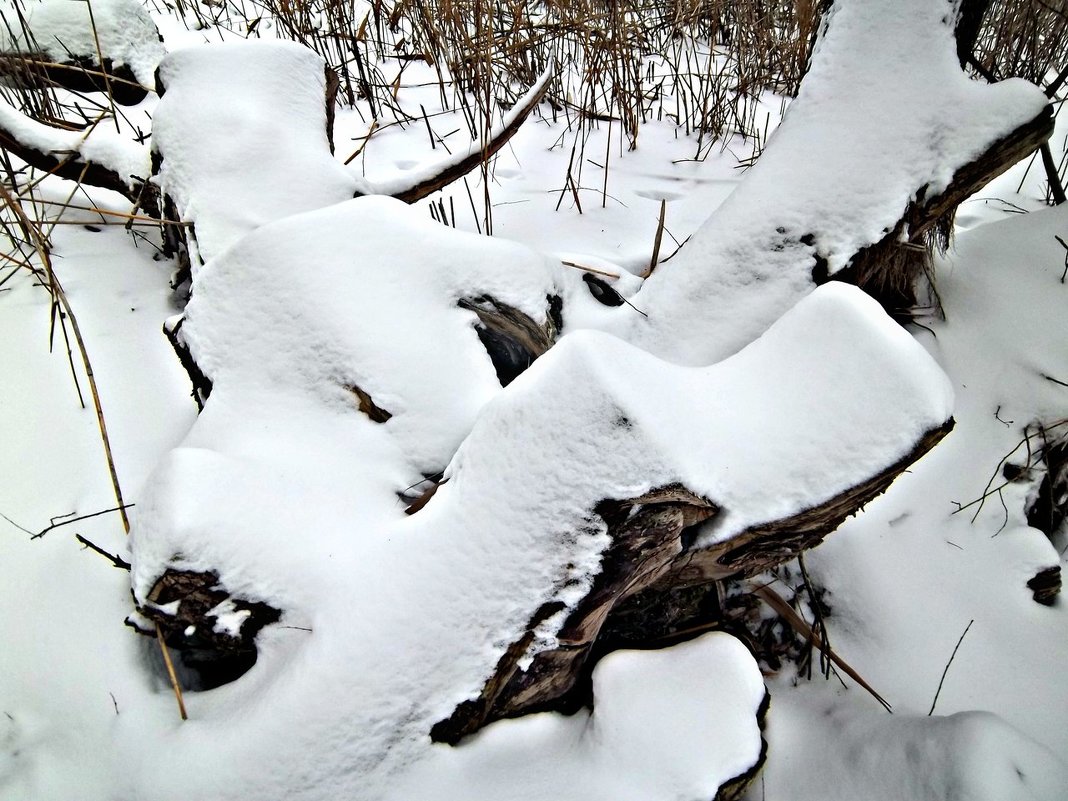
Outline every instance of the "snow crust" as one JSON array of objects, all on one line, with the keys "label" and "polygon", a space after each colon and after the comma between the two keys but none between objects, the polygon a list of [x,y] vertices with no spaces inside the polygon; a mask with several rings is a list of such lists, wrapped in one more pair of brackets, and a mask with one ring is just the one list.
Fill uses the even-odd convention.
[{"label": "snow crust", "polygon": [[158,74],[165,90],[153,118],[153,148],[165,157],[157,180],[162,190],[174,199],[182,219],[195,223],[195,249],[201,261],[207,261],[253,229],[274,220],[350,199],[363,184],[332,157],[326,129],[324,61],[308,48],[289,42],[244,41],[192,47],[170,53],[161,61]]},{"label": "snow crust", "polygon": [[91,5],[78,0],[31,0],[21,4],[26,24],[24,28],[15,31],[19,19],[13,6],[4,9],[8,26],[0,26],[0,49],[6,52],[33,52],[41,49],[55,62],[64,63],[80,57],[97,62],[100,54],[115,66],[128,65],[139,83],[147,87],[155,87],[154,71],[166,52],[155,24],[145,7],[137,0],[93,0]]},{"label": "snow crust", "polygon": [[747,178],[676,256],[653,273],[634,301],[649,317],[623,310],[618,325],[634,329],[630,339],[659,355],[692,364],[707,364],[739,350],[812,289],[816,255],[825,259],[832,276],[861,248],[881,241],[899,220],[918,187],[927,187],[927,197],[935,196],[949,184],[955,169],[975,158],[998,139],[1035,117],[1048,102],[1042,91],[1018,79],[987,86],[970,79],[958,66],[953,33],[955,3],[945,0],[848,0],[836,3],[817,46],[801,90]]}]

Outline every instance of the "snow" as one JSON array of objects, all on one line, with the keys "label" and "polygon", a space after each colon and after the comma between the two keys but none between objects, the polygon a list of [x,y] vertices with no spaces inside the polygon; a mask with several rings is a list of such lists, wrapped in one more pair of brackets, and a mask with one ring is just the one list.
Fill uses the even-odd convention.
[{"label": "snow", "polygon": [[761,736],[753,714],[764,698],[764,682],[743,645],[728,635],[715,632],[663,651],[616,651],[598,663],[593,674],[594,708],[568,716],[541,714],[500,722],[480,732],[461,748],[434,747],[432,756],[398,787],[397,796],[437,801],[454,798],[540,798],[569,799],[610,798],[625,801],[712,798],[721,784],[745,772],[761,750]]},{"label": "snow", "polygon": [[769,798],[789,798],[798,801],[850,801],[857,798],[876,798],[880,801],[895,801],[968,799],[972,801],[1057,801],[1068,786],[1068,768],[1051,751],[990,712],[962,712],[951,715],[928,717],[843,709],[830,702],[806,704],[787,696],[776,714],[790,721],[790,727],[774,725],[769,729],[769,749],[790,754],[788,768],[773,759],[763,777],[763,790]]},{"label": "snow", "polygon": [[84,132],[65,130],[42,124],[22,114],[5,101],[0,100],[0,123],[21,145],[53,156],[61,162],[69,158],[72,153],[80,155],[83,160],[98,163],[114,172],[132,187],[138,184],[134,177],[144,179],[150,175],[149,149],[130,140],[105,123],[97,123]]},{"label": "snow", "polygon": [[928,198],[946,188],[954,172],[1001,137],[1038,115],[1048,101],[1039,89],[1018,79],[987,86],[969,79],[958,66],[952,27],[954,2],[923,0],[857,0],[838,4],[813,56],[802,90],[742,185],[694,235],[679,255],[656,270],[633,300],[649,317],[622,310],[616,325],[633,330],[628,338],[654,353],[690,364],[706,364],[729,355],[754,338],[812,288],[816,255],[826,260],[832,277],[861,248],[878,242],[894,228],[918,187],[928,186]]},{"label": "snow", "polygon": [[65,64],[79,57],[98,62],[100,53],[115,66],[128,65],[139,83],[148,87],[155,87],[154,72],[165,52],[161,38],[147,9],[137,0],[95,0],[91,3],[78,0],[31,0],[20,4],[27,25],[20,29],[14,6],[3,8],[7,25],[0,27],[0,49],[6,52],[35,52],[39,48],[54,61]]},{"label": "snow", "polygon": [[[1068,225],[1068,209],[1059,207],[982,225],[958,236],[955,250],[938,265],[937,278],[947,320],[927,322],[935,336],[918,329],[919,336],[944,364],[957,394],[955,431],[857,519],[848,522],[806,559],[814,580],[831,589],[833,646],[902,713],[926,714],[948,658],[970,619],[974,621],[948,673],[936,707],[939,714],[985,709],[1068,762],[1068,735],[1063,718],[1068,705],[1068,690],[1060,670],[1062,644],[1068,641],[1068,624],[1063,599],[1050,609],[1036,604],[1026,584],[1041,568],[1066,564],[1062,543],[1056,549],[1044,534],[1026,525],[1025,509],[1033,482],[1009,483],[989,498],[973,522],[978,505],[954,514],[959,505],[979,499],[990,479],[1001,486],[1001,460],[1021,442],[1025,425],[1038,421],[1049,424],[1065,417],[1065,388],[1043,376],[1059,378],[1068,373],[1063,320],[1068,287],[1060,282],[1065,253],[1054,237]],[[826,702],[852,709],[865,702],[849,695]],[[826,691],[812,686],[797,689],[810,702]],[[1021,447],[1011,461],[1023,464],[1026,448]]]},{"label": "snow", "polygon": [[159,65],[159,78],[165,90],[153,118],[153,149],[165,157],[158,179],[161,190],[175,201],[180,218],[195,224],[195,250],[201,262],[207,261],[256,227],[287,216],[337,203],[352,197],[363,184],[331,156],[326,128],[325,77],[323,60],[307,48],[288,42],[248,41],[190,47],[168,54]]},{"label": "snow", "polygon": [[[256,231],[200,270],[182,331],[197,363],[226,392],[230,383],[254,381],[264,386],[308,387],[336,409],[354,411],[358,403],[348,387],[358,386],[393,417],[384,426],[415,467],[427,474],[439,472],[452,456],[483,405],[501,390],[497,376],[474,329],[475,314],[456,306],[459,299],[489,296],[523,311],[538,324],[546,324],[546,297],[554,292],[552,261],[516,244],[451,231],[390,197],[368,196],[302,215],[295,215]],[[405,308],[403,327],[398,331],[397,308]]]},{"label": "snow", "polygon": [[[200,269],[184,327],[193,354],[215,381],[212,395],[184,444],[167,456],[140,496],[132,536],[134,592],[142,602],[163,569],[216,570],[227,589],[285,609],[284,625],[311,628],[313,633],[265,632],[256,668],[228,693],[241,696],[239,713],[223,698],[202,695],[188,700],[191,715],[207,727],[225,726],[234,742],[187,736],[168,757],[197,762],[209,742],[219,766],[210,779],[249,792],[281,783],[292,798],[321,798],[358,790],[362,798],[397,798],[395,786],[433,754],[425,733],[460,702],[476,696],[508,646],[520,638],[534,610],[553,601],[572,609],[588,590],[609,540],[591,509],[605,497],[627,498],[675,480],[697,488],[728,509],[718,540],[766,519],[804,509],[854,483],[859,471],[892,463],[949,414],[951,395],[940,371],[920,347],[858,290],[838,283],[821,287],[735,359],[702,369],[670,366],[604,333],[571,333],[507,388],[488,395],[493,372],[472,328],[474,316],[455,307],[458,291],[545,298],[551,273],[536,255],[436,226],[396,201],[369,196],[264,226]],[[396,494],[418,478],[437,442],[456,451],[433,503],[407,518]],[[369,392],[397,414],[384,424],[371,423],[339,389],[364,376],[375,376]],[[316,274],[281,292],[261,291],[292,273],[287,249],[296,247],[318,267]],[[394,343],[384,337],[375,310],[405,307],[412,329]],[[785,420],[812,434],[754,460],[761,444],[782,435]],[[262,770],[275,732],[290,731],[287,757]],[[431,350],[411,373],[411,343],[441,344],[459,363]],[[360,252],[337,247],[339,231],[380,257],[365,263]],[[296,768],[314,754],[319,770],[311,784]],[[843,374],[870,391],[846,389]],[[535,647],[553,647],[550,630]],[[196,789],[187,777],[180,792]]]},{"label": "snow", "polygon": [[[116,229],[55,228],[55,261],[90,345],[124,489],[136,503],[131,543],[108,515],[33,540],[0,519],[0,617],[6,625],[0,672],[0,799],[513,798],[694,799],[750,766],[761,745],[755,718],[765,681],[739,640],[713,633],[664,651],[614,653],[596,666],[593,709],[498,722],[456,748],[430,744],[427,729],[474,693],[541,602],[575,603],[596,573],[607,538],[591,504],[679,480],[725,508],[701,533],[706,543],[807,507],[906,453],[916,437],[954,413],[957,430],[883,496],[808,556],[809,571],[829,591],[831,643],[896,707],[889,718],[859,688],[796,680],[790,667],[770,678],[769,764],[747,797],[783,801],[817,798],[1060,798],[1066,779],[1065,605],[1038,607],[1025,581],[1065,557],[1022,518],[1031,483],[1007,485],[975,520],[953,508],[976,497],[1031,421],[1064,418],[1065,375],[1062,208],[989,224],[990,207],[966,214],[971,229],[937,271],[948,320],[906,334],[857,291],[834,283],[812,290],[810,233],[831,263],[883,232],[851,209],[894,222],[916,183],[945,181],[947,165],[1040,108],[1027,87],[965,85],[944,26],[891,52],[860,14],[919,31],[948,10],[948,3],[845,3],[834,24],[863,38],[863,52],[829,35],[816,62],[824,70],[841,58],[865,80],[845,87],[817,71],[774,143],[712,222],[647,282],[626,274],[614,286],[650,317],[593,302],[577,271],[522,245],[452,231],[386,198],[348,199],[365,184],[329,158],[322,105],[302,100],[251,116],[265,95],[320,96],[321,62],[294,46],[210,45],[171,54],[152,136],[174,155],[161,180],[196,226],[201,265],[183,331],[216,388],[199,418],[158,326],[174,313],[165,284],[171,267]],[[733,185],[722,162],[663,165],[664,155],[681,153],[667,126],[648,126],[640,150],[611,172],[610,190],[632,205],[555,214],[559,126],[531,120],[498,160],[496,231],[604,271],[644,267],[662,195],[681,239]],[[88,513],[113,506],[92,411],[77,409],[62,353],[47,359],[48,295],[19,273],[0,292],[4,388],[0,438],[18,459],[6,475],[0,513],[35,531],[54,514]],[[122,628],[130,609],[128,576],[75,544],[74,531],[134,562],[133,587],[142,601],[162,568],[214,569],[231,592],[278,605],[285,617],[258,634],[259,662],[235,684],[186,695],[191,720],[179,723],[155,646]],[[566,336],[504,391],[458,298],[488,293],[542,321],[546,294],[564,296]],[[398,493],[443,468],[449,480],[425,509],[408,518]],[[829,143],[804,137],[820,115],[840,115],[851,136]],[[884,135],[869,143],[887,162],[863,162],[856,137],[874,114]],[[394,415],[381,425],[358,412],[353,384]],[[369,144],[418,165],[397,130]],[[930,718],[925,716],[952,648],[972,619]],[[543,627],[533,650],[552,646],[562,613]],[[917,148],[904,173],[888,166],[908,143]],[[758,264],[749,257],[780,237],[784,248]],[[834,204],[815,202],[833,176]],[[790,180],[772,186],[774,158]],[[240,622],[220,607],[217,629]],[[900,96],[881,68],[908,87]],[[52,150],[76,140],[48,138]]]}]

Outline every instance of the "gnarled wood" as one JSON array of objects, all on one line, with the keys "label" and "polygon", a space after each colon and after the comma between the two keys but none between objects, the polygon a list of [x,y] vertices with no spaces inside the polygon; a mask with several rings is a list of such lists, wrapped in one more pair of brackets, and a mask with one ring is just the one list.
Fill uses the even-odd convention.
[{"label": "gnarled wood", "polygon": [[602,569],[589,593],[570,615],[557,636],[559,647],[537,653],[526,668],[520,667],[540,623],[558,610],[544,607],[533,615],[525,634],[502,657],[478,699],[461,704],[450,717],[438,723],[430,733],[436,741],[454,743],[492,721],[547,709],[566,708],[582,700],[572,697],[588,670],[599,634],[612,612],[628,599],[645,590],[647,602],[655,605],[658,596],[687,586],[710,585],[729,578],[749,576],[788,561],[812,547],[873,498],[884,492],[896,477],[937,444],[953,428],[953,420],[926,433],[903,458],[827,501],[788,517],[755,526],[726,541],[709,546],[693,547],[694,527],[713,518],[720,510],[714,502],[677,485],[663,488],[624,502],[604,502],[595,510],[606,523],[613,542],[603,557]]},{"label": "gnarled wood", "polygon": [[[128,176],[121,176],[111,168],[87,158],[77,150],[44,151],[24,140],[16,129],[5,127],[0,120],[0,147],[35,168],[77,182],[118,192],[133,202],[146,195],[154,193],[150,184],[142,184],[136,181],[131,182]],[[149,209],[143,200],[142,206]],[[69,133],[62,129],[57,130]]]},{"label": "gnarled wood", "polygon": [[[836,280],[845,280],[856,284],[877,299],[891,314],[916,306],[915,284],[931,256],[933,244],[944,250],[948,246],[956,207],[999,175],[1043,145],[1053,133],[1054,119],[1052,106],[1048,105],[1033,119],[996,142],[977,158],[958,169],[948,187],[939,194],[927,198],[927,187],[918,187],[916,199],[909,204],[898,224],[879,242],[861,250],[852,259],[849,266],[832,277]],[[818,285],[829,279],[825,267],[821,270],[818,265],[812,276]]]}]

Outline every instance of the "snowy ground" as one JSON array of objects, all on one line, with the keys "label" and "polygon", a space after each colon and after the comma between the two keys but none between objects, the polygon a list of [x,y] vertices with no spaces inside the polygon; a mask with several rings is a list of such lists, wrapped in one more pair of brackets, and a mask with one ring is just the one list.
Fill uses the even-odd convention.
[{"label": "snowy ground", "polygon": [[[749,799],[1061,798],[1068,792],[1068,617],[1063,599],[1050,609],[1035,603],[1025,583],[1041,568],[1066,564],[1064,531],[1053,543],[1026,524],[1024,510],[1035,483],[1015,483],[957,515],[954,510],[1001,484],[1001,462],[1034,422],[1050,425],[1068,416],[1068,285],[1062,281],[1066,252],[1054,237],[1068,238],[1068,209],[1040,206],[1038,165],[1013,169],[960,209],[956,246],[936,267],[945,320],[922,320],[911,332],[945,370],[954,390],[957,430],[885,494],[808,556],[808,570],[828,594],[831,645],[895,707],[891,717],[849,680],[798,680],[790,667],[766,679],[771,695],[768,762]],[[79,406],[61,339],[48,354],[48,295],[23,271],[0,286],[0,439],[7,451],[0,510],[0,799],[132,798],[141,786],[169,799],[196,785],[208,797],[242,797],[242,788],[217,786],[203,767],[219,757],[189,743],[224,718],[247,707],[249,691],[221,688],[214,720],[196,720],[212,701],[191,693],[192,722],[181,724],[156,667],[154,646],[122,625],[130,610],[129,575],[78,545],[75,532],[129,559],[125,535],[113,513],[30,537],[52,521],[112,508],[114,501],[92,409]],[[494,234],[599,270],[640,272],[649,262],[661,199],[667,200],[667,230],[680,243],[701,224],[743,176],[736,163],[750,145],[739,141],[701,161],[692,160],[696,145],[666,121],[644,126],[637,151],[627,153],[608,127],[587,144],[601,162],[606,146],[612,153],[606,193],[599,164],[586,163],[580,210],[562,186],[570,149],[558,145],[565,123],[532,118],[496,159],[491,188]],[[120,480],[129,503],[141,503],[151,474],[198,420],[185,375],[160,329],[176,311],[168,285],[173,265],[118,227],[63,225],[52,232],[55,266],[79,320],[100,389]],[[636,712],[599,706],[593,720],[540,718],[491,729],[480,739],[489,763],[438,755],[407,780],[422,791],[439,780],[442,797],[473,782],[490,798],[518,780],[531,791],[548,778],[615,799],[641,795],[646,765],[618,761],[639,747],[612,741],[638,738],[646,751],[671,740],[673,719],[688,732],[698,725],[673,709],[685,693],[667,691]],[[671,666],[624,657],[606,665],[600,682],[628,699],[653,675],[702,689],[701,702],[739,715],[737,699],[698,679],[709,664],[721,664],[744,703],[759,703],[759,682],[731,654],[732,644],[712,638],[680,650]],[[373,138],[363,157],[368,181],[387,181],[438,157],[421,127],[392,128]],[[302,671],[301,629],[264,635],[266,652]],[[433,430],[437,447],[398,464],[398,470],[431,467],[455,446],[455,431]],[[460,229],[475,231],[476,218],[462,184],[442,197]],[[328,447],[394,448],[355,428],[343,442],[330,441],[335,431],[310,432]],[[352,113],[340,117],[335,138],[340,156],[367,127]],[[242,431],[231,435],[234,451],[261,459],[271,448]],[[461,390],[480,407],[493,376],[476,376]],[[170,21],[168,47],[199,38]],[[416,109],[437,94],[434,87],[402,93]],[[128,209],[123,199],[99,190],[92,199],[105,208]],[[685,767],[702,757],[692,750],[657,756]],[[966,627],[931,718],[927,716],[947,662]],[[723,753],[746,744],[724,743],[710,730],[700,742]],[[65,200],[70,187],[59,182],[41,187],[45,198]],[[458,401],[452,415],[466,432],[473,412]],[[295,733],[271,730],[262,757]],[[346,663],[338,663],[324,677],[346,687]],[[401,448],[428,441],[426,430],[400,436]],[[284,435],[267,413],[248,423]],[[527,259],[529,251],[501,246],[502,259]],[[664,730],[643,731],[638,714],[663,722]],[[296,509],[292,520],[312,525],[317,516]],[[530,743],[540,760],[514,750],[517,742]],[[326,487],[365,476],[330,475]],[[1068,126],[1061,124],[1053,141],[1062,150]],[[90,213],[67,212],[64,219],[92,221]],[[475,201],[483,194],[476,175],[469,179]],[[285,482],[283,466],[262,480]],[[219,741],[220,755],[243,745]],[[768,112],[777,116],[779,100],[768,97]],[[442,133],[458,126],[436,117]]]}]

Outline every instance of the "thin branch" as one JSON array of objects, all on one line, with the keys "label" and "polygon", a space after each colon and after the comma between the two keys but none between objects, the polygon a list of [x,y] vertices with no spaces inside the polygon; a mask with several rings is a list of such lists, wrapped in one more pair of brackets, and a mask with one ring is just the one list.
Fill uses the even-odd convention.
[{"label": "thin branch", "polygon": [[84,537],[80,534],[76,534],[76,539],[87,548],[103,556],[111,562],[114,567],[127,571],[131,571],[131,564],[117,556],[106,551]]},{"label": "thin branch", "polygon": [[933,715],[939,695],[950,666],[960,646],[973,623],[975,622],[973,618],[966,627],[955,647],[944,669],[928,714],[928,716]]},{"label": "thin branch", "polygon": [[51,525],[32,535],[31,539],[39,539],[49,532],[60,527],[79,521],[96,517],[109,513],[123,510],[135,506],[135,504],[130,504],[122,507],[115,507],[107,509],[81,516],[71,517],[58,523],[53,522]]},{"label": "thin branch", "polygon": [[32,536],[33,532],[25,528],[4,514],[0,512],[0,518],[2,518],[20,530]]},{"label": "thin branch", "polygon": [[[754,592],[776,612],[792,627],[816,647],[821,647],[819,639],[812,629],[782,597],[768,586],[757,587]],[[892,706],[876,691],[847,663],[836,653],[828,647],[828,655],[833,662],[864,689],[892,715]]]},{"label": "thin branch", "polygon": [[184,721],[188,719],[181,688],[176,675],[170,654],[165,642],[162,631],[158,622],[155,625],[156,635],[169,679],[176,698],[181,718]]}]

